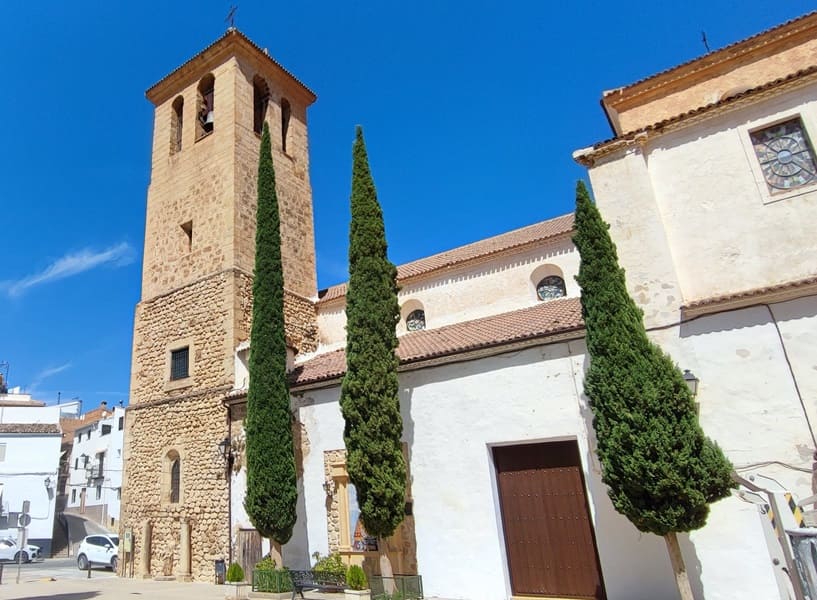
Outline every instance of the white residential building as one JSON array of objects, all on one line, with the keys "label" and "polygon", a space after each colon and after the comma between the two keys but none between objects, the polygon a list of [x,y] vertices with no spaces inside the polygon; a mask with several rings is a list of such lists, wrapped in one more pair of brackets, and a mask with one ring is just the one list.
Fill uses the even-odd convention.
[{"label": "white residential building", "polygon": [[31,522],[27,529],[28,542],[41,547],[44,556],[48,556],[51,551],[60,450],[61,432],[59,424],[60,417],[77,413],[79,406],[78,401],[51,407],[32,399],[30,395],[20,393],[18,389],[13,389],[5,394],[0,394],[0,536],[17,537],[18,516],[23,510],[23,504],[28,500]]},{"label": "white residential building", "polygon": [[72,448],[68,462],[68,484],[66,488],[67,499],[65,513],[80,514],[112,530],[116,528],[119,518],[122,481],[122,461],[124,418],[125,410],[119,406],[109,411],[103,407],[98,420],[94,420],[75,429]]}]

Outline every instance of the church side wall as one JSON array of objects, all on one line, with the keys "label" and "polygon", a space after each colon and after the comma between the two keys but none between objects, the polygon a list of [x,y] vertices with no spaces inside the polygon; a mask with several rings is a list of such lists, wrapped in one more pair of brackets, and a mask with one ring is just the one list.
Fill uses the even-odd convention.
[{"label": "church side wall", "polygon": [[[592,451],[594,445],[586,401],[580,394],[585,359],[582,341],[540,347],[473,361],[400,373],[400,399],[411,469],[418,566],[427,595],[455,598],[505,599],[511,596],[491,450],[491,445],[567,439],[578,440],[608,599],[633,600],[672,597],[674,584],[663,540],[638,533],[627,520],[615,513],[600,480],[600,468]],[[295,394],[298,415],[308,438],[308,451],[304,455],[303,489],[309,552],[327,553],[329,542],[327,526],[327,497],[322,487],[325,476],[325,451],[343,449],[343,421],[338,407],[339,387]]]},{"label": "church side wall", "polygon": [[[654,139],[641,150],[631,149],[602,161],[590,171],[595,197],[618,248],[622,266],[626,269],[629,290],[644,308],[647,318],[665,302],[671,312],[679,303],[814,276],[817,256],[811,225],[817,218],[817,183],[789,192],[770,194],[749,139],[749,131],[800,115],[811,136],[817,135],[817,85],[812,85]],[[665,293],[655,301],[641,297],[643,281],[652,279],[671,285],[661,274],[665,270],[652,252],[644,251],[643,243],[654,235],[645,230],[665,233],[683,297]],[[643,223],[642,215],[658,214],[658,221]],[[646,175],[649,185],[639,183]]]},{"label": "church side wall", "polygon": [[[506,255],[472,265],[450,268],[441,273],[432,273],[418,280],[402,284],[398,296],[401,306],[409,302],[423,304],[426,320],[426,327],[430,329],[534,306],[539,302],[535,286],[544,275],[560,275],[564,280],[568,297],[578,297],[581,293],[573,276],[578,272],[579,256],[569,236],[535,248]],[[345,340],[345,306],[343,298],[318,306],[318,319],[321,343],[329,347],[343,344]],[[398,335],[406,332],[404,310],[397,328]]]}]

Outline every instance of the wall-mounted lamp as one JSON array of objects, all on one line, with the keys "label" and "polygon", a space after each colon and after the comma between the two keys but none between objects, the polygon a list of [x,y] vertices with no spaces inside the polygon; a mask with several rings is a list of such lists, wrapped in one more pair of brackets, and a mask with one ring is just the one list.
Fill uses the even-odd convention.
[{"label": "wall-mounted lamp", "polygon": [[50,489],[52,486],[52,480],[50,476],[47,476],[44,481],[44,484],[47,489]]},{"label": "wall-mounted lamp", "polygon": [[322,486],[327,496],[333,497],[335,493],[335,484],[333,479],[325,481]]},{"label": "wall-mounted lamp", "polygon": [[685,369],[683,373],[683,378],[689,389],[694,399],[697,395],[699,380],[689,369]]},{"label": "wall-mounted lamp", "polygon": [[223,439],[218,445],[220,452],[221,456],[224,460],[229,462],[232,458],[232,450],[230,437],[228,436]]}]

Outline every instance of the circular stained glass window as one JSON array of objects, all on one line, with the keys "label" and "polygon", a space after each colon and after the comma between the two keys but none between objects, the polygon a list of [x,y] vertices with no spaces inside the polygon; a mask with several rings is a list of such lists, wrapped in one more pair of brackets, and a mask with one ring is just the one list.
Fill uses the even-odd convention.
[{"label": "circular stained glass window", "polygon": [[766,182],[772,190],[786,190],[802,186],[814,181],[817,176],[817,166],[800,118],[797,118],[751,133],[751,138]]},{"label": "circular stained glass window", "polygon": [[549,276],[542,279],[538,284],[536,288],[538,299],[544,301],[558,298],[566,296],[566,290],[564,281],[561,277],[555,276]]},{"label": "circular stained glass window", "polygon": [[411,312],[406,318],[406,327],[408,331],[424,330],[426,326],[425,315],[423,309],[418,309]]}]

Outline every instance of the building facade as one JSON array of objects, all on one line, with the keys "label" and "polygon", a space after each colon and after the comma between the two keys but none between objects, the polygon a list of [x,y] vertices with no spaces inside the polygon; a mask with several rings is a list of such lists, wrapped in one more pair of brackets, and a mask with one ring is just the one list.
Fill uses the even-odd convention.
[{"label": "building facade", "polygon": [[39,546],[44,557],[51,553],[55,514],[60,455],[61,430],[59,424],[60,418],[78,412],[79,404],[75,402],[52,406],[32,399],[30,395],[13,389],[0,396],[0,537],[10,537],[17,540],[19,517],[25,502],[29,503],[30,523],[26,531],[28,543]]},{"label": "building facade", "polygon": [[64,512],[80,515],[112,531],[117,531],[120,514],[122,479],[125,410],[119,406],[110,411],[104,405],[97,420],[87,420],[73,431],[73,442],[67,461],[67,485],[65,491],[66,498]]},{"label": "building facade", "polygon": [[[390,553],[396,573],[422,574],[426,595],[453,598],[569,597],[630,600],[678,597],[664,540],[638,532],[609,502],[596,455],[592,415],[581,387],[589,359],[584,345],[571,214],[399,266],[400,399],[409,476],[405,520],[392,539],[374,540],[359,525],[355,494],[346,474],[342,419],[338,404],[345,365],[345,285],[316,292],[305,112],[315,95],[234,29],[147,91],[156,108],[141,299],[136,312],[131,391],[126,428],[122,531],[133,533],[134,575],[209,580],[216,558],[252,566],[266,548],[242,509],[246,480],[242,421],[246,410],[258,134],[264,121],[270,125],[281,209],[287,341],[292,352],[291,389],[299,491],[298,522],[283,554],[287,567],[307,568],[314,553],[336,552],[372,572],[379,544]],[[808,239],[815,194],[808,173],[779,165],[808,166],[815,96],[813,56],[817,17],[809,15],[603,97],[616,137],[575,154],[588,169],[594,193],[618,247],[632,295],[644,310],[648,331],[678,364],[698,375],[701,423],[743,474],[776,479],[797,497],[811,495],[815,377],[810,347],[815,339],[814,244]],[[680,539],[697,598],[787,597],[757,507],[736,497],[715,504],[707,527]]]},{"label": "building facade", "polygon": [[[587,166],[597,204],[612,230],[630,292],[644,310],[645,322],[655,340],[701,379],[698,398],[702,427],[720,444],[740,475],[770,490],[785,489],[801,500],[816,493],[814,478],[817,375],[813,346],[817,336],[817,251],[809,225],[817,215],[817,158],[812,141],[817,133],[817,66],[813,58],[817,43],[817,15],[811,14],[634,84],[604,94],[602,102],[616,137],[575,153],[576,160]],[[688,564],[702,564],[698,587],[701,597],[729,597],[719,586],[729,572],[751,581],[753,597],[778,598],[783,564],[775,567],[770,557],[757,507],[736,497],[716,504],[706,528],[692,533],[683,550]]]}]

